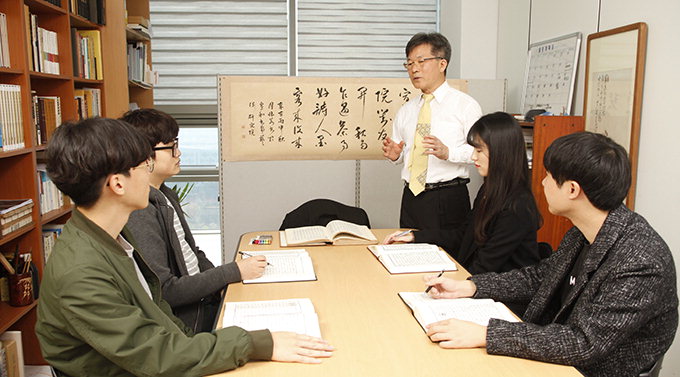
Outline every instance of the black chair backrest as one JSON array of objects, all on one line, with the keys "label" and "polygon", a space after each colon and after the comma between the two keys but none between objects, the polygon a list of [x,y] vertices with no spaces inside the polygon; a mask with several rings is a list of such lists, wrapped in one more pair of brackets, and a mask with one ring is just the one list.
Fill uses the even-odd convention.
[{"label": "black chair backrest", "polygon": [[304,203],[286,215],[280,228],[280,230],[291,228],[306,226],[319,225],[326,226],[331,220],[342,220],[361,225],[365,225],[370,228],[370,224],[367,213],[361,208],[348,206],[344,204],[328,199],[315,199]]}]

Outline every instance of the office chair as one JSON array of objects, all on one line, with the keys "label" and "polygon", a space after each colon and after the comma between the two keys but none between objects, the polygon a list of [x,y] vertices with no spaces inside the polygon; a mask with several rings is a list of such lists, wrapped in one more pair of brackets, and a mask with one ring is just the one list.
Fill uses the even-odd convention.
[{"label": "office chair", "polygon": [[365,225],[370,228],[370,223],[367,213],[361,208],[348,206],[344,204],[328,199],[314,199],[304,203],[286,215],[281,225],[280,230],[297,227],[317,225],[326,226],[331,220],[342,220],[361,225]]},{"label": "office chair", "polygon": [[654,364],[649,370],[639,374],[639,377],[658,377],[660,373],[661,368],[663,359],[662,355]]}]

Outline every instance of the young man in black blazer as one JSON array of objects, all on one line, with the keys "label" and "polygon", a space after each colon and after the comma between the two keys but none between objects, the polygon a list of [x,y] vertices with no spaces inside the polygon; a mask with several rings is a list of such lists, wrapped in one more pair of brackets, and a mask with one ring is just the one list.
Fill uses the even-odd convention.
[{"label": "young man in black blazer", "polygon": [[521,323],[513,323],[492,318],[487,326],[451,319],[429,325],[428,336],[445,348],[486,347],[488,353],[507,355],[575,366],[586,376],[636,376],[650,368],[670,348],[678,323],[678,301],[674,263],[669,247],[643,217],[631,211],[622,203],[630,188],[631,176],[630,165],[624,149],[604,135],[584,132],[564,136],[556,140],[546,151],[544,164],[548,173],[543,182],[544,190],[551,213],[567,217],[576,226],[568,231],[555,254],[536,265],[500,274],[494,273],[476,275],[465,281],[427,277],[426,284],[433,287],[430,292],[436,298],[487,297],[502,301],[526,301],[529,305]]}]

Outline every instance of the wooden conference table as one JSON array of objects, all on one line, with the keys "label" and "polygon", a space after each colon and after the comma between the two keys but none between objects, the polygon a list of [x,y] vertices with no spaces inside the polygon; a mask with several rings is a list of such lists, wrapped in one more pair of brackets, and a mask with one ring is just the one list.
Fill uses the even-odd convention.
[{"label": "wooden conference table", "polygon": [[[217,375],[296,377],[313,376],[333,377],[362,376],[476,376],[523,376],[582,376],[572,367],[503,356],[490,355],[483,349],[447,350],[430,341],[408,308],[396,294],[401,291],[419,291],[424,289],[423,274],[391,275],[365,246],[315,246],[304,248],[310,253],[318,280],[309,282],[293,282],[244,285],[240,283],[229,284],[226,294],[226,301],[248,301],[299,298],[310,298],[319,317],[322,336],[336,348],[335,354],[318,365],[271,362],[250,362],[236,370]],[[261,251],[279,249],[278,231],[245,233],[240,239],[239,250]],[[250,238],[268,233],[274,236],[272,245],[249,245]],[[464,279],[470,274],[458,265],[459,271],[445,273],[449,278]],[[372,229],[380,241],[394,229]],[[216,327],[222,328],[221,313]]]}]

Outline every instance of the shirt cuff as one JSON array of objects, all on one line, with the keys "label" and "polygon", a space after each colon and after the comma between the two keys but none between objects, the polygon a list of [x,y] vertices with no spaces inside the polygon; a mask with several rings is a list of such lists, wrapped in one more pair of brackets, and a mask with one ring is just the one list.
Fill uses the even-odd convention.
[{"label": "shirt cuff", "polygon": [[266,330],[262,330],[250,331],[248,332],[251,338],[253,347],[252,352],[249,358],[253,360],[271,360],[273,352],[273,339],[271,334],[269,330],[265,329]]}]

